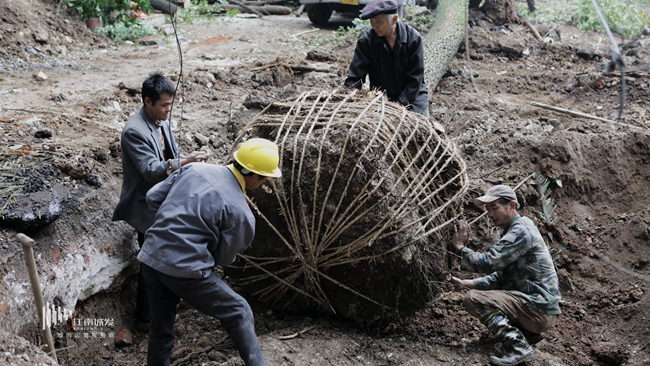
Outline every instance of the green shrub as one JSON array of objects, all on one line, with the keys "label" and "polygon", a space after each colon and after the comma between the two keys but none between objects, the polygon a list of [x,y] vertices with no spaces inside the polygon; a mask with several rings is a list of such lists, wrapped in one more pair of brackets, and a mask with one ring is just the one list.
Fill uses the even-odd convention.
[{"label": "green shrub", "polygon": [[96,28],[95,32],[103,36],[109,37],[120,43],[122,43],[127,40],[131,40],[132,41],[138,38],[149,36],[158,33],[150,23],[142,23],[138,21],[126,21],[124,22],[119,22],[108,25],[101,28]]},{"label": "green shrub", "polygon": [[[539,22],[554,25],[562,25],[568,23],[572,23],[579,28],[585,30],[604,30],[591,0],[537,0],[537,11],[529,13],[525,0],[517,3],[518,12],[527,19],[533,19]],[[650,0],[596,0],[606,21],[612,31],[624,36],[631,37],[640,35],[644,26],[650,22]]]},{"label": "green shrub", "polygon": [[[599,6],[602,14],[612,31],[624,36],[629,37],[635,36],[641,34],[645,25],[650,21],[648,14],[643,12],[638,5],[626,0],[596,0]],[[576,22],[577,27],[584,30],[595,30],[604,31],[604,29],[591,0],[582,0],[580,7],[580,12]]]}]

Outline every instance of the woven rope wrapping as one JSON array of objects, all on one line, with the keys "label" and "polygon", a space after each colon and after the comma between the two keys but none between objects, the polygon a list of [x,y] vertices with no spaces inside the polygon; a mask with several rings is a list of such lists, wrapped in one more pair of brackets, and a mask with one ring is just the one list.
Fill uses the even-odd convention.
[{"label": "woven rope wrapping", "polygon": [[[277,208],[268,210],[269,199],[257,207],[257,195],[248,201],[259,216],[258,227],[267,226],[276,246],[285,246],[273,256],[241,254],[241,268],[255,268],[254,274],[239,277],[239,285],[255,288],[254,295],[268,303],[294,298],[298,295],[335,314],[335,300],[323,285],[327,283],[379,307],[388,308],[400,305],[386,305],[386,300],[379,300],[332,274],[344,266],[371,266],[394,257],[404,258],[416,267],[427,267],[415,253],[443,248],[444,229],[460,215],[460,200],[466,189],[466,168],[453,143],[435,132],[425,116],[409,112],[399,105],[385,101],[385,95],[335,91],[303,94],[291,102],[276,102],[269,106],[246,127],[245,134],[268,138],[280,145],[283,178],[269,180]],[[430,270],[422,269],[422,280],[431,286]],[[243,133],[236,141],[235,146],[245,138]],[[436,254],[444,258],[444,250],[438,250]]]}]

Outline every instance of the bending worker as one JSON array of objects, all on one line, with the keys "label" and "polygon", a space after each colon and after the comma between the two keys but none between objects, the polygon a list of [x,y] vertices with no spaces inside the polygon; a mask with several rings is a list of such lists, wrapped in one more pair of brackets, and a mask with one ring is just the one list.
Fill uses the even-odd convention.
[{"label": "bending worker", "polygon": [[491,362],[498,365],[514,365],[532,358],[534,352],[531,345],[541,340],[541,333],[553,327],[560,312],[559,301],[558,279],[550,252],[541,235],[531,219],[520,216],[517,212],[519,205],[514,190],[504,185],[498,185],[489,189],[485,195],[474,200],[476,205],[485,207],[492,223],[502,229],[500,241],[492,246],[487,253],[475,252],[464,245],[468,238],[468,225],[460,219],[456,225],[456,232],[452,240],[452,245],[461,257],[461,269],[488,274],[483,277],[471,280],[451,278],[451,285],[456,291],[465,288],[472,289],[463,297],[464,305],[469,313],[480,320],[503,345],[505,354],[501,357],[491,356]]},{"label": "bending worker", "polygon": [[360,17],[364,19],[370,19],[371,28],[362,35],[357,42],[344,87],[361,89],[368,74],[371,89],[379,89],[385,91],[390,101],[398,102],[415,112],[423,114],[428,116],[428,93],[424,78],[424,62],[422,38],[414,28],[398,20],[398,4],[393,0],[374,0],[365,6]]},{"label": "bending worker", "polygon": [[142,264],[143,275],[147,287],[152,318],[148,346],[147,364],[151,366],[169,365],[174,339],[173,329],[176,312],[176,306],[181,298],[196,309],[219,320],[229,335],[247,366],[267,365],[254,330],[254,320],[252,311],[245,299],[231,289],[213,270],[214,265],[226,266],[232,263],[237,255],[249,246],[254,236],[255,228],[255,219],[246,201],[245,189],[253,190],[266,182],[268,177],[280,177],[278,148],[276,144],[264,139],[255,138],[247,141],[234,153],[234,163],[225,167],[208,164],[189,164],[176,171],[167,179],[152,188],[146,196],[149,207],[157,211],[155,222],[146,233],[145,242],[138,256]]},{"label": "bending worker", "polygon": [[[114,211],[112,221],[123,220],[137,230],[137,240],[140,248],[144,241],[144,233],[153,224],[155,212],[149,211],[145,198],[147,191],[156,184],[164,180],[170,173],[191,162],[199,162],[205,159],[205,154],[194,151],[189,158],[180,153],[168,121],[175,92],[175,86],[171,80],[159,73],[151,73],[142,84],[142,99],[143,105],[139,111],[130,117],[122,132],[121,138],[123,177],[120,199]],[[150,318],[146,289],[140,271],[137,286],[135,317],[139,330],[148,331]]]}]

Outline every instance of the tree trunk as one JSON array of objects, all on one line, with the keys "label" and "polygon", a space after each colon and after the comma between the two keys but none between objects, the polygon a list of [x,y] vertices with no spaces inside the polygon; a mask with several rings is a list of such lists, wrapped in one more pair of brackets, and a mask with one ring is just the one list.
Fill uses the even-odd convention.
[{"label": "tree trunk", "polygon": [[174,15],[175,15],[178,10],[178,6],[173,3],[171,3],[167,0],[150,0],[150,3],[153,8],[154,9],[160,11],[165,14]]},{"label": "tree trunk", "polygon": [[236,9],[243,13],[250,13],[266,15],[287,15],[291,13],[291,9],[287,7],[283,6],[275,6],[271,5],[265,6],[254,6],[255,13],[249,10],[251,9],[244,8],[238,5],[230,4],[217,4],[216,6],[221,8],[228,9]]},{"label": "tree trunk", "polygon": [[436,22],[424,39],[425,80],[427,84],[430,94],[434,91],[439,81],[446,71],[464,38],[464,33],[465,27],[468,21],[468,12],[469,0],[440,0],[438,5]]}]

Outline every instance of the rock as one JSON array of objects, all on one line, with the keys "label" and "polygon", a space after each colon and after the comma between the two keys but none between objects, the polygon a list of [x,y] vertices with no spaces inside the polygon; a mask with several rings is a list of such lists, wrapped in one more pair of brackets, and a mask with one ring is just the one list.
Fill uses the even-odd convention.
[{"label": "rock", "polygon": [[26,52],[31,55],[38,55],[39,53],[39,51],[33,47],[31,46],[27,46],[25,49]]},{"label": "rock", "polygon": [[586,60],[600,59],[601,55],[600,51],[593,49],[580,49],[576,48],[574,50],[577,56]]},{"label": "rock", "polygon": [[97,187],[101,187],[102,185],[102,180],[100,176],[96,174],[88,174],[85,178],[85,180],[89,185]]},{"label": "rock", "polygon": [[250,37],[248,35],[244,35],[239,38],[239,41],[245,42],[249,42],[250,41]]},{"label": "rock", "polygon": [[43,81],[47,79],[47,75],[41,71],[37,74],[34,74],[33,77],[38,81]]},{"label": "rock", "polygon": [[35,41],[39,43],[39,44],[43,44],[48,43],[49,37],[49,36],[46,30],[42,28],[39,28],[34,34],[33,36]]},{"label": "rock", "polygon": [[523,43],[519,41],[504,37],[504,38],[500,40],[499,45],[503,52],[517,56],[521,56],[523,52],[525,47]]},{"label": "rock", "polygon": [[58,45],[54,47],[54,51],[58,53],[58,54],[62,56],[66,56],[67,52],[67,48],[66,47],[61,45]]},{"label": "rock", "polygon": [[152,36],[143,38],[135,40],[142,46],[153,46],[157,45],[164,46],[165,44],[165,40],[159,36]]},{"label": "rock", "polygon": [[337,57],[329,53],[321,52],[312,50],[307,53],[306,60],[316,61],[321,62],[335,62],[337,61]]},{"label": "rock", "polygon": [[62,211],[62,200],[60,196],[51,191],[41,191],[32,193],[19,195],[15,197],[16,201],[15,205],[8,205],[2,213],[0,217],[0,224],[4,226],[10,227],[18,231],[24,231],[28,232],[43,228],[59,218]]},{"label": "rock", "polygon": [[52,132],[49,130],[45,129],[43,130],[39,130],[35,132],[34,137],[37,138],[51,138],[52,136]]},{"label": "rock", "polygon": [[197,132],[194,136],[194,140],[200,147],[205,146],[209,144],[209,138],[198,133]]},{"label": "rock", "polygon": [[251,109],[263,109],[270,104],[272,104],[270,100],[259,95],[255,93],[246,96],[244,103],[243,103],[246,108]]},{"label": "rock", "polygon": [[112,143],[109,146],[109,152],[111,157],[116,158],[121,156],[121,146],[120,142],[117,141]]},{"label": "rock", "polygon": [[124,328],[118,332],[115,337],[115,343],[116,347],[123,347],[132,345],[133,341],[133,337],[131,332],[128,329]]},{"label": "rock", "polygon": [[127,93],[131,96],[139,96],[141,93],[141,86],[133,85],[127,85],[123,83],[125,82],[121,82],[118,84],[118,88],[122,90],[126,90]]}]

